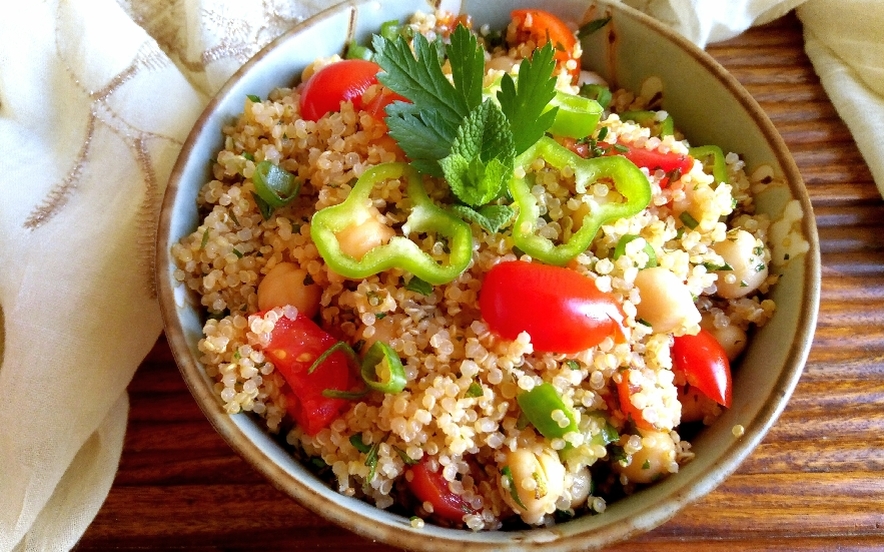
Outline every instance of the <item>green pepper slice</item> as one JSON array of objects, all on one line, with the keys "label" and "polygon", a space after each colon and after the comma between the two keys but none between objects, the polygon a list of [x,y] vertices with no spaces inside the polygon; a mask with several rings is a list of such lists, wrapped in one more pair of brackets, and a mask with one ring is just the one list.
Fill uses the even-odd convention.
[{"label": "green pepper slice", "polygon": [[[568,433],[578,431],[578,427],[573,410],[565,404],[555,387],[545,382],[517,396],[517,401],[524,415],[537,430],[540,434],[549,439],[562,438]],[[561,411],[563,415],[564,426],[552,417],[555,411]]]},{"label": "green pepper slice", "polygon": [[367,386],[374,390],[389,394],[396,394],[402,391],[405,387],[407,380],[404,368],[398,355],[392,347],[383,341],[376,341],[368,350],[361,364],[361,375]]},{"label": "green pepper slice", "polygon": [[554,265],[564,265],[589,247],[602,224],[637,214],[647,207],[651,199],[651,188],[647,178],[634,163],[622,156],[611,156],[585,159],[559,144],[550,138],[544,137],[516,159],[516,166],[526,170],[536,158],[540,157],[549,165],[560,170],[567,166],[573,169],[577,194],[583,194],[593,182],[603,179],[612,181],[616,190],[624,197],[625,201],[600,204],[586,214],[578,231],[563,243],[558,244],[536,233],[536,222],[539,217],[539,206],[525,178],[514,177],[510,184],[510,191],[518,207],[518,215],[513,228],[513,240],[516,246],[537,260]]},{"label": "green pepper slice", "polygon": [[[438,207],[427,195],[418,172],[405,163],[385,163],[366,170],[358,180],[344,202],[320,210],[313,215],[311,226],[311,236],[320,254],[332,270],[347,278],[360,279],[394,268],[402,269],[428,283],[436,285],[452,281],[466,269],[472,258],[472,232],[470,226],[458,217]],[[388,180],[402,178],[406,181],[405,195],[414,203],[402,229],[403,235],[393,236],[388,242],[369,249],[359,260],[342,252],[336,234],[351,226],[362,215],[374,187]],[[448,239],[449,262],[439,262],[406,236],[412,233],[418,234],[433,231]]]},{"label": "green pepper slice", "polygon": [[692,157],[700,161],[704,167],[704,171],[713,176],[715,180],[715,184],[723,183],[729,183],[729,179],[726,161],[724,154],[720,147],[715,145],[702,146],[690,148],[689,152]]}]

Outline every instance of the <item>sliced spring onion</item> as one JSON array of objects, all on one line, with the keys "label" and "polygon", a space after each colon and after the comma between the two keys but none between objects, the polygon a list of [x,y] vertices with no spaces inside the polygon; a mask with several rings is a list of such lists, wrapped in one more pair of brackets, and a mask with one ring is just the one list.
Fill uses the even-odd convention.
[{"label": "sliced spring onion", "polygon": [[275,209],[282,207],[293,201],[298,194],[301,183],[294,175],[265,159],[256,165],[253,180],[256,194],[269,206]]},{"label": "sliced spring onion", "polygon": [[397,353],[386,342],[376,341],[368,350],[361,364],[361,375],[367,386],[374,390],[391,394],[399,393],[404,389],[407,382],[404,369]]},{"label": "sliced spring onion", "polygon": [[[540,434],[549,439],[562,438],[568,433],[578,431],[577,423],[572,409],[565,404],[558,391],[549,383],[544,382],[531,390],[518,395],[517,401],[524,415],[537,430]],[[556,411],[562,412],[565,423],[564,427],[553,416]]]}]

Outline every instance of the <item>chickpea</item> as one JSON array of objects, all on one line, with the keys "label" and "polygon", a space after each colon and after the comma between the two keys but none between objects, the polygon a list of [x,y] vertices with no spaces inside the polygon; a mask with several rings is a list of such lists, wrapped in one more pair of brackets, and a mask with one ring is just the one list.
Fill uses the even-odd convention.
[{"label": "chickpea", "polygon": [[684,282],[668,269],[663,267],[654,267],[640,270],[635,280],[635,284],[639,291],[641,300],[636,306],[637,317],[650,324],[654,331],[660,333],[665,333],[699,324],[701,316],[694,303],[693,296]]},{"label": "chickpea", "polygon": [[678,391],[678,399],[682,406],[681,423],[701,421],[708,417],[714,417],[720,414],[721,410],[717,403],[704,395],[694,387],[690,386],[681,386]]},{"label": "chickpea", "polygon": [[768,269],[765,260],[766,249],[763,242],[745,230],[739,229],[728,233],[727,239],[714,245],[713,248],[733,270],[718,271],[717,294],[723,298],[732,299],[743,297],[757,289],[764,282],[768,275]]},{"label": "chickpea", "polygon": [[739,326],[732,323],[724,327],[717,327],[711,322],[704,318],[700,325],[711,333],[722,347],[730,361],[734,361],[742,352],[746,346],[748,338],[746,332]]},{"label": "chickpea", "polygon": [[259,310],[264,310],[287,305],[295,306],[301,313],[312,319],[319,311],[322,290],[316,283],[308,283],[308,273],[303,269],[292,263],[282,262],[273,267],[258,285],[257,293]]},{"label": "chickpea", "polygon": [[372,206],[361,211],[354,223],[337,233],[336,237],[344,254],[359,260],[370,250],[380,245],[386,244],[395,235],[395,231],[383,222],[382,216],[376,208]]},{"label": "chickpea", "polygon": [[674,441],[668,432],[642,430],[640,433],[642,437],[642,448],[633,454],[629,466],[624,466],[618,462],[614,462],[614,467],[622,474],[626,475],[629,481],[636,483],[650,483],[667,474],[673,472],[672,466],[674,465],[676,452]]},{"label": "chickpea", "polygon": [[[505,465],[509,467],[513,479],[508,483],[503,482],[509,478],[501,477],[500,482],[504,501],[519,514],[524,522],[533,525],[539,524],[546,514],[554,513],[556,507],[556,503],[564,493],[565,468],[555,452],[546,450],[538,454],[525,449],[519,449],[508,453]],[[521,505],[513,498],[509,484],[514,485]]]},{"label": "chickpea", "polygon": [[571,498],[570,508],[574,509],[578,508],[586,502],[591,493],[592,487],[592,480],[590,471],[587,466],[582,466],[577,472],[572,474],[572,483],[570,488]]}]

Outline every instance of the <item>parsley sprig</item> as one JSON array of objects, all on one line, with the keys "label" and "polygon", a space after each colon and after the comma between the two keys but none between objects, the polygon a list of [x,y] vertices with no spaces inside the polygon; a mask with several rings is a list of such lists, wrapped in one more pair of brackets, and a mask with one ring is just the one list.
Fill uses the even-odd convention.
[{"label": "parsley sprig", "polygon": [[[555,95],[554,48],[549,43],[521,63],[517,81],[508,74],[503,76],[496,99],[483,98],[484,52],[475,35],[465,27],[459,25],[452,34],[447,47],[440,37],[431,42],[419,34],[414,36],[412,46],[401,36],[393,39],[376,36],[373,41],[375,60],[383,70],[379,77],[380,82],[410,102],[395,102],[387,107],[387,123],[390,133],[418,171],[447,179],[453,194],[460,203],[454,210],[462,217],[477,222],[492,233],[511,220],[513,212],[508,206],[493,203],[507,194],[507,185],[513,175],[515,158],[541,138],[554,121],[557,109],[547,107]],[[451,71],[450,81],[442,68],[447,58]]]}]

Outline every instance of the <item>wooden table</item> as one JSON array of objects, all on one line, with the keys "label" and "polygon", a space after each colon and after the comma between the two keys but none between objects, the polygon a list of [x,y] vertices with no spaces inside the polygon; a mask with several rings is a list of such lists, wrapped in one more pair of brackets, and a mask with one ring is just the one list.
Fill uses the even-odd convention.
[{"label": "wooden table", "polygon": [[[884,550],[884,255],[884,203],[853,140],[825,94],[804,53],[800,21],[793,14],[708,50],[736,76],[760,103],[788,143],[809,190],[819,226],[822,252],[822,298],[817,332],[807,366],[788,407],[766,439],[733,476],[707,497],[686,508],[666,525],[611,550],[687,551],[692,550]],[[303,508],[269,485],[221,440],[191,398],[177,370],[166,341],[161,337],[132,380],[130,422],[118,475],[105,504],[77,548],[81,551],[115,548],[164,549],[173,547],[206,550],[265,549],[389,550],[387,546],[359,538]]]}]

